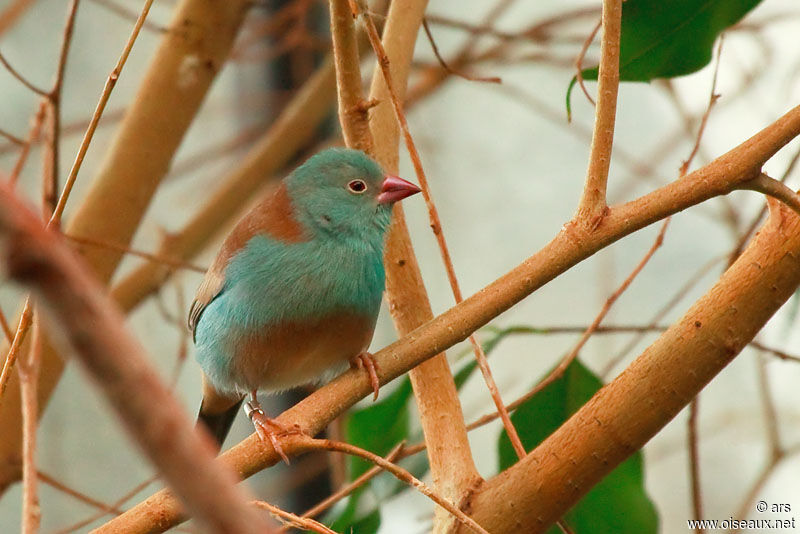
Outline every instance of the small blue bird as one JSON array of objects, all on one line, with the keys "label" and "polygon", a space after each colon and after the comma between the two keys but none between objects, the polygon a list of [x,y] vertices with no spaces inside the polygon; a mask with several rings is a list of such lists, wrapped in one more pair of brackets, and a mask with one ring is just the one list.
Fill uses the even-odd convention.
[{"label": "small blue bird", "polygon": [[278,453],[288,462],[275,434],[289,431],[265,415],[256,398],[258,390],[273,392],[323,380],[349,364],[363,366],[369,374],[377,398],[379,384],[372,356],[366,351],[372,338],[385,283],[383,251],[393,203],[421,191],[416,185],[395,176],[385,175],[379,165],[361,151],[336,148],[317,153],[283,180],[273,193],[256,205],[235,227],[225,241],[198,290],[187,320],[196,346],[196,357],[203,370],[203,397],[198,419],[204,423],[221,445],[246,394],[250,397],[244,408],[262,439],[269,439]]}]

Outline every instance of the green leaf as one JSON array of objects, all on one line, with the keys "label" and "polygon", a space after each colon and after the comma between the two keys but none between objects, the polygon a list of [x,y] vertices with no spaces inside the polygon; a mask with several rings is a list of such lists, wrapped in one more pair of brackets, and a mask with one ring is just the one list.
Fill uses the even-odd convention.
[{"label": "green leaf", "polygon": [[[380,455],[384,456],[399,443],[409,438],[409,424],[410,416],[408,406],[412,391],[410,380],[406,377],[394,391],[373,404],[349,414],[345,426],[345,433],[347,442]],[[357,534],[374,534],[378,529],[381,519],[379,506],[372,504],[366,507],[360,502],[362,494],[372,488],[372,482],[355,490],[348,499],[347,506],[340,510],[336,509],[323,521],[336,531]],[[348,457],[348,480],[352,481],[373,466],[371,463],[356,457]],[[367,508],[366,512],[359,508]],[[398,482],[397,488],[401,487]]]},{"label": "green leaf", "polygon": [[[348,443],[352,444],[381,456],[388,454],[392,448],[402,441],[408,438],[409,430],[409,419],[408,402],[412,392],[410,380],[405,378],[400,386],[382,400],[353,413],[348,418],[346,425],[346,439]],[[372,467],[371,463],[356,457],[349,457],[350,468],[349,475],[351,481],[356,478]]]},{"label": "green leaf", "polygon": [[[409,404],[412,394],[410,379],[406,376],[395,390],[378,401],[362,409],[353,412],[348,416],[346,424],[346,439],[350,443],[383,456],[403,440],[411,440],[409,424],[410,419]],[[366,506],[361,498],[364,492],[374,490],[375,486],[371,482],[352,493],[345,507],[336,509],[326,517],[325,523],[338,532],[349,532],[351,528],[355,534],[374,532],[370,528],[376,529],[380,524],[380,510],[374,502]],[[513,327],[505,329],[492,329],[495,335],[485,342],[483,347],[486,354],[490,353],[505,337],[527,327]],[[351,456],[348,460],[349,471],[348,479],[352,481],[373,466],[369,462]],[[460,389],[478,366],[473,358],[454,375],[456,387]],[[427,458],[421,457],[414,460],[410,459],[412,465],[405,465],[418,478],[422,477],[428,470]],[[390,486],[384,485],[379,493],[383,499],[408,487],[398,482]]]},{"label": "green leaf", "polygon": [[[636,452],[633,456],[621,464],[577,503],[565,516],[566,521],[576,534],[645,534],[658,532],[658,516],[655,508],[644,490],[644,478],[641,452]],[[575,359],[562,376],[517,409],[511,417],[526,450],[530,451],[556,430],[565,420],[573,414],[602,387],[602,382],[590,371]],[[503,470],[516,463],[517,457],[505,432],[501,433],[498,445],[499,468]],[[547,534],[557,534],[559,529],[553,528]]]},{"label": "green leaf", "polygon": [[[714,42],[720,33],[740,20],[762,0],[628,0],[623,3],[620,49],[620,81],[648,81],[658,78],[671,78],[696,72],[710,62]],[[582,70],[583,79],[597,80],[598,67]],[[574,77],[568,89],[566,109],[570,109],[569,96],[575,83]]]},{"label": "green leaf", "polygon": [[357,498],[350,497],[344,510],[333,522],[325,521],[331,529],[337,532],[352,534],[375,534],[380,526],[381,522],[381,516],[378,508],[373,509],[371,512],[361,517],[356,517],[357,505]]},{"label": "green leaf", "polygon": [[455,373],[454,380],[456,387],[459,391],[475,370],[477,367],[477,361],[473,358],[470,362],[463,366],[459,371]]}]

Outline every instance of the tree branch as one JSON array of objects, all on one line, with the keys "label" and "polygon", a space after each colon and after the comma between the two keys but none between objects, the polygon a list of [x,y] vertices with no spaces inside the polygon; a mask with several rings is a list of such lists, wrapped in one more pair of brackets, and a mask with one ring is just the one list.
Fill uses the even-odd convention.
[{"label": "tree branch", "polygon": [[59,348],[71,350],[105,394],[129,432],[161,471],[164,477],[200,522],[218,532],[264,533],[272,531],[245,501],[229,471],[213,461],[214,448],[209,437],[198,434],[180,405],[161,383],[137,342],[125,328],[124,318],[105,295],[99,283],[90,276],[59,235],[43,228],[39,220],[17,200],[5,185],[0,185],[0,257],[9,276],[33,290],[49,320],[50,329],[57,337]]},{"label": "tree branch", "polygon": [[756,191],[779,200],[800,215],[800,196],[782,182],[772,178],[763,172],[752,179],[741,183],[738,188]]},{"label": "tree branch", "polygon": [[[514,532],[514,524],[530,524],[530,533],[542,532],[593,486],[627,457],[640,448],[690,402],[704,386],[732,360],[794,292],[800,282],[800,219],[773,200],[770,218],[757,237],[711,290],[693,305],[683,317],[671,327],[617,378],[599,392],[573,416],[524,459],[485,484],[472,503],[475,519],[492,533]],[[537,484],[529,484],[533,472]]]},{"label": "tree branch", "polygon": [[[159,183],[166,173],[174,153],[198,110],[213,79],[227,57],[246,10],[250,4],[250,0],[235,0],[217,5],[201,0],[183,0],[176,9],[171,25],[172,31],[166,33],[107,155],[104,165],[97,175],[86,197],[67,225],[67,231],[74,236],[128,245]],[[18,380],[12,376],[6,398],[0,410],[0,427],[4,430],[0,443],[0,491],[19,477],[19,456],[22,437],[21,430]],[[43,345],[39,389],[39,410],[44,408],[63,371],[63,361],[46,341]],[[122,256],[119,251],[94,247],[77,247],[102,282],[109,280]]]},{"label": "tree branch", "polygon": [[621,26],[622,0],[603,0],[602,19],[603,34],[602,39],[597,91],[597,102],[593,137],[585,187],[577,212],[578,217],[586,221],[590,227],[596,226],[607,210],[606,193],[613,141],[619,80],[619,55]]},{"label": "tree branch", "polygon": [[[600,226],[589,237],[576,222],[570,221],[558,235],[542,249],[506,274],[483,289],[375,354],[379,367],[379,380],[384,384],[467,337],[472,333],[546,283],[596,252],[627,235],[668,216],[713,197],[731,192],[740,183],[757,175],[763,163],[783,146],[800,133],[800,106],[793,109],[745,142],[703,167],[676,181],[638,199],[612,208]],[[296,424],[309,435],[314,435],[356,402],[373,391],[364,372],[351,369],[279,416],[277,420],[286,427]],[[167,528],[180,522],[184,516],[178,501],[168,493],[161,491],[97,530],[98,533],[113,533],[124,527],[128,533],[154,532],[153,517],[160,517],[159,528]],[[252,435],[220,456],[239,476],[247,477],[279,461],[278,455],[256,435]],[[531,485],[530,472],[524,481],[517,481],[521,487]],[[560,506],[552,515],[563,514]],[[673,348],[682,345],[674,340]],[[561,462],[570,465],[571,458]],[[793,266],[799,276],[800,270]]]},{"label": "tree branch", "polygon": [[353,15],[347,0],[330,0],[331,33],[336,64],[337,89],[339,108],[339,119],[346,146],[371,153],[372,141],[368,121],[368,108],[363,99],[358,44]]},{"label": "tree branch", "polygon": [[[461,405],[446,355],[441,353],[411,370],[410,377],[426,442],[434,485],[443,496],[456,502],[482,480],[476,469],[470,448]],[[400,124],[392,104],[403,101],[407,86],[409,69],[418,32],[427,4],[426,0],[391,4],[382,40],[383,61],[379,55],[373,74],[370,99],[379,102],[372,113],[370,125],[374,137],[376,156],[387,172],[398,172]],[[387,273],[387,299],[397,332],[404,336],[433,318],[433,313],[406,225],[403,207],[399,204],[395,206],[384,259]],[[453,522],[452,516],[437,508],[434,531],[440,531]],[[393,83],[390,89],[383,69],[388,69],[388,77]]]}]

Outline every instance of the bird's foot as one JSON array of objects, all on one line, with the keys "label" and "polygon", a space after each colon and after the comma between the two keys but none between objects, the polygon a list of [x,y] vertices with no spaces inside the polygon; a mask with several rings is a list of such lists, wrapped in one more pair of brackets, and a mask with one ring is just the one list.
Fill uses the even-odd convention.
[{"label": "bird's foot", "polygon": [[378,366],[377,362],[372,354],[364,350],[351,360],[351,367],[355,369],[360,368],[364,368],[368,373],[370,381],[374,394],[373,400],[377,400],[380,386],[380,382],[377,373]]},{"label": "bird's foot", "polygon": [[280,443],[280,438],[292,434],[302,433],[301,429],[295,425],[291,427],[286,426],[274,419],[267,416],[258,402],[250,400],[244,404],[244,409],[247,416],[253,423],[255,431],[263,441],[269,441],[277,453],[287,465],[291,463],[288,457]]}]

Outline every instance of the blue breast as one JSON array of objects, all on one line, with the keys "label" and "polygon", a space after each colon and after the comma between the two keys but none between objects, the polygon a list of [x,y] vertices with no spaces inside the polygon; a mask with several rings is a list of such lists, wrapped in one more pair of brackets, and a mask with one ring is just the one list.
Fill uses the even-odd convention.
[{"label": "blue breast", "polygon": [[287,321],[313,320],[342,310],[371,317],[377,316],[385,283],[385,276],[382,258],[383,238],[342,240],[316,239],[299,243],[287,243],[258,234],[230,261],[225,272],[225,284],[221,292],[205,309],[196,330],[197,359],[213,382],[225,383],[230,352],[224,341],[227,332],[257,329]]}]

